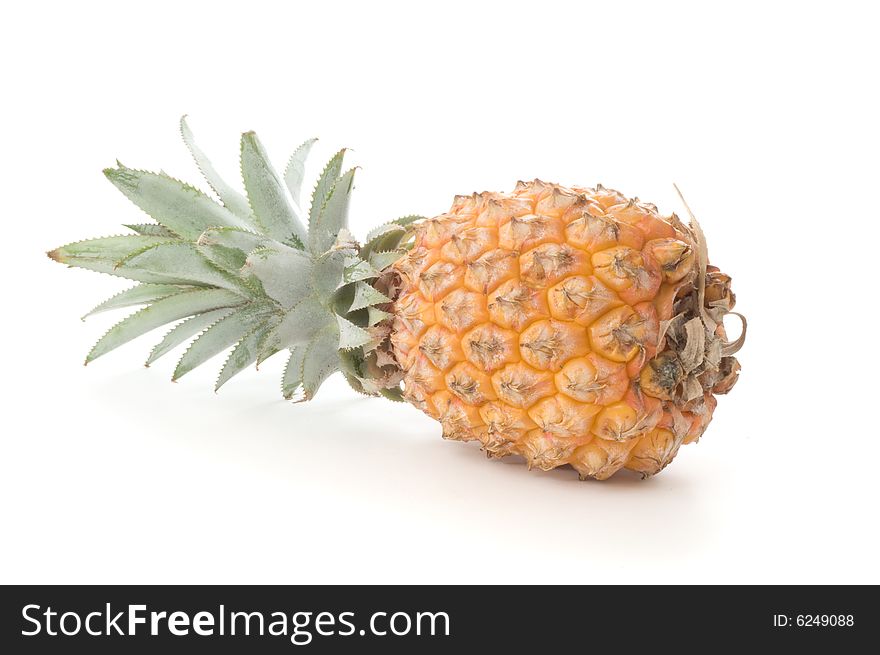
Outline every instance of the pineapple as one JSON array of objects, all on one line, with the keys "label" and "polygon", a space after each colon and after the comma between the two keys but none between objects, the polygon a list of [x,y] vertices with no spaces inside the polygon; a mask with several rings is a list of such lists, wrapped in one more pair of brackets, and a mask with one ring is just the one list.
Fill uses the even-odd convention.
[{"label": "pineapple", "polygon": [[406,216],[377,227],[359,244],[346,227],[355,169],[343,170],[343,149],[321,171],[306,211],[301,200],[305,161],[315,141],[307,140],[293,153],[282,175],[276,172],[254,132],[241,136],[241,166],[245,195],[226,183],[195,143],[184,116],[180,125],[183,139],[218,200],[167,175],[118,166],[104,171],[109,180],[154,221],[127,225],[129,234],[75,242],[47,253],[56,261],[133,280],[139,284],[99,304],[89,314],[128,307],[142,307],[111,328],[88,353],[86,364],[150,330],[172,326],[148,356],[147,365],[188,342],[173,372],[174,381],[218,354],[229,351],[215,384],[217,389],[242,370],[281,352],[288,353],[281,386],[285,399],[310,400],[329,376],[338,370],[356,392],[408,402],[441,423],[445,439],[479,442],[489,457],[522,456],[531,468],[546,470],[568,464],[583,478],[606,479],[623,467],[649,477],[663,469],[683,445],[699,439],[711,419],[718,395],[731,390],[740,369],[734,355],[742,345],[746,331],[729,342],[722,321],[735,305],[729,277],[708,264],[705,239],[692,213],[690,226],[650,205],[605,188],[566,187],[537,180],[518,183],[512,193],[482,193],[456,197],[449,212],[432,218]]}]

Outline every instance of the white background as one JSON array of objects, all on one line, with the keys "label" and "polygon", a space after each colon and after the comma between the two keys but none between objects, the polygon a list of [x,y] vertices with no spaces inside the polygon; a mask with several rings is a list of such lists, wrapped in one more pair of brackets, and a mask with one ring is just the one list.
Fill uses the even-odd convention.
[{"label": "white background", "polygon": [[[147,3],[16,3],[4,10],[0,50],[3,72],[2,137],[2,450],[0,456],[0,582],[220,583],[443,582],[880,582],[878,525],[877,186],[880,181],[877,18],[866,3],[502,3],[234,3],[151,2]],[[200,181],[176,131],[182,113],[220,169],[235,180],[239,132],[255,128],[279,165],[300,140],[319,134],[321,159],[346,144],[361,166],[352,227],[361,235],[376,222],[408,213],[441,213],[456,193],[510,189],[519,178],[609,185],[681,213],[671,183],[681,185],[708,235],[712,260],[733,275],[740,308],[751,319],[740,384],[719,403],[716,419],[699,445],[685,447],[671,467],[649,482],[625,474],[605,483],[580,483],[570,469],[538,474],[512,462],[488,462],[477,448],[441,440],[439,426],[408,406],[356,397],[335,377],[309,406],[282,402],[278,389],[281,358],[235,379],[215,397],[211,365],[169,385],[173,359],[141,367],[155,334],[82,368],[82,356],[117,316],[77,317],[127,282],[52,264],[42,253],[75,239],[116,233],[142,216],[100,174],[115,160]]]}]

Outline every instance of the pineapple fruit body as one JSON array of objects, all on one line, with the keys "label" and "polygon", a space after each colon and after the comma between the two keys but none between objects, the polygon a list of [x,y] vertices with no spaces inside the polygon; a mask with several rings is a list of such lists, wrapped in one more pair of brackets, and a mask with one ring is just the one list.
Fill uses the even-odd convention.
[{"label": "pineapple fruit body", "polygon": [[[658,473],[675,457],[681,445],[699,439],[710,421],[715,407],[713,389],[722,381],[729,386],[736,374],[734,362],[717,360],[717,373],[685,399],[673,396],[686,377],[678,354],[664,336],[678,311],[677,302],[695,291],[699,274],[694,234],[675,217],[662,217],[653,205],[637,202],[607,188],[569,188],[537,181],[519,184],[511,194],[486,193],[457,197],[449,212],[418,224],[410,252],[392,266],[399,279],[391,340],[403,377],[405,399],[442,424],[444,438],[479,442],[490,457],[522,455],[530,466],[545,470],[570,463],[582,477],[607,478],[623,467],[648,475]],[[720,320],[715,330],[723,336]]]}]

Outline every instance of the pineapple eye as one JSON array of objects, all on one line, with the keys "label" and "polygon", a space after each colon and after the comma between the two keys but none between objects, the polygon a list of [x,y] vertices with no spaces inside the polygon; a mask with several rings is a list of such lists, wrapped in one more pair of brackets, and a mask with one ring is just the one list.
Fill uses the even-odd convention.
[{"label": "pineapple eye", "polygon": [[469,263],[488,250],[496,247],[498,240],[497,231],[481,227],[476,227],[453,233],[445,246],[441,249],[441,255],[446,259],[458,264]]},{"label": "pineapple eye", "polygon": [[428,268],[420,274],[420,288],[425,297],[431,300],[437,300],[447,292],[459,286],[464,274],[460,267],[450,262],[439,261]]},{"label": "pineapple eye", "polygon": [[551,312],[555,318],[573,320],[582,325],[587,325],[610,309],[623,304],[616,294],[605,286],[595,276],[571,276],[549,290],[548,297]]},{"label": "pineapple eye", "polygon": [[462,289],[457,289],[448,294],[439,305],[440,313],[438,320],[453,331],[460,332],[468,329],[487,318],[484,295]]},{"label": "pineapple eye", "polygon": [[465,335],[463,345],[465,357],[483,371],[493,371],[507,364],[515,361],[519,358],[517,343],[518,335],[514,332],[500,328],[490,323],[486,323],[475,328]]},{"label": "pineapple eye", "polygon": [[474,401],[478,392],[478,385],[474,380],[464,377],[454,377],[447,383],[452,392],[466,400]]},{"label": "pineapple eye", "polygon": [[532,405],[541,398],[552,394],[555,390],[552,379],[549,373],[537,371],[522,363],[518,363],[509,365],[492,376],[492,383],[499,397],[512,406],[526,409]]},{"label": "pineapple eye", "polygon": [[556,371],[567,361],[573,357],[584,355],[588,352],[589,346],[586,331],[582,326],[569,322],[549,320],[535,322],[520,335],[520,349],[523,360],[533,367],[544,370],[548,369]]},{"label": "pineapple eye", "polygon": [[446,377],[446,387],[457,397],[471,405],[478,406],[490,400],[495,400],[495,394],[489,377],[484,373],[468,362],[463,362],[452,368]]},{"label": "pineapple eye", "polygon": [[627,362],[634,358],[643,348],[646,335],[646,322],[627,305],[609,312],[600,319],[591,325],[589,329],[590,341],[594,350],[610,360],[620,362]]},{"label": "pineapple eye", "polygon": [[648,243],[645,250],[650,253],[660,266],[665,282],[677,282],[683,278],[692,270],[694,262],[694,252],[690,245],[676,239],[658,239]]},{"label": "pineapple eye", "polygon": [[491,293],[503,282],[517,276],[517,261],[515,253],[507,250],[497,249],[486,253],[475,260],[468,263],[465,275],[465,284],[470,290],[486,294]]},{"label": "pineapple eye", "polygon": [[587,274],[591,272],[590,264],[584,253],[575,250],[566,244],[560,245],[553,243],[549,243],[536,247],[520,257],[520,268],[523,281],[529,285],[538,288],[544,288],[555,283],[568,275],[580,273]]}]

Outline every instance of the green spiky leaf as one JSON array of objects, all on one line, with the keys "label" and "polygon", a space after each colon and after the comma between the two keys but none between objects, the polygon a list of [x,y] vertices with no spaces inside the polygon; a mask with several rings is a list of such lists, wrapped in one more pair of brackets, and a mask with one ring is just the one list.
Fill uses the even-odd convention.
[{"label": "green spiky leaf", "polygon": [[380,226],[372,231],[368,234],[364,245],[361,251],[361,256],[366,259],[374,252],[382,250],[392,250],[396,248],[406,233],[406,229],[396,224],[390,223]]},{"label": "green spiky leaf", "polygon": [[309,226],[309,237],[311,251],[315,254],[321,254],[333,246],[341,230],[347,228],[348,222],[348,210],[356,169],[351,169],[342,175],[333,185],[327,195],[316,220],[311,220]]},{"label": "green spiky leaf", "polygon": [[388,222],[375,228],[368,233],[362,252],[362,257],[367,258],[371,253],[398,249],[409,232],[408,226],[417,221],[425,219],[420,215],[408,215]]},{"label": "green spiky leaf", "polygon": [[230,353],[215,383],[215,392],[233,377],[257,361],[263,343],[268,334],[276,325],[274,313],[269,320],[258,325],[240,340]]},{"label": "green spiky leaf", "polygon": [[59,262],[74,266],[85,268],[90,268],[89,263],[97,263],[103,266],[113,266],[130,255],[156,245],[176,242],[175,238],[140,235],[120,235],[84,240],[68,244],[48,253],[49,257]]},{"label": "green spiky leaf", "polygon": [[123,194],[160,224],[185,239],[194,240],[207,228],[218,226],[230,226],[245,227],[243,221],[229,210],[210,198],[198,189],[166,175],[132,169],[119,164],[117,168],[109,168],[104,171],[105,175]]},{"label": "green spiky leaf", "polygon": [[244,229],[228,228],[209,228],[202,233],[197,240],[197,245],[202,246],[218,245],[239,250],[244,256],[258,247],[274,247],[280,243],[266,236]]},{"label": "green spiky leaf", "polygon": [[193,244],[182,242],[172,242],[159,244],[129,255],[115,266],[119,274],[128,277],[129,273],[154,275],[158,277],[165,276],[169,278],[176,277],[194,284],[215,286],[241,292],[244,287],[241,282],[212,264]]},{"label": "green spiky leaf", "polygon": [[389,318],[393,315],[389,313],[378,309],[374,307],[368,307],[368,321],[367,323],[370,328]]},{"label": "green spiky leaf", "polygon": [[197,245],[196,250],[217,268],[221,269],[226,275],[233,278],[237,277],[242,268],[245,264],[248,256],[240,250],[220,245]]},{"label": "green spiky leaf", "polygon": [[263,232],[268,236],[285,243],[293,236],[303,243],[308,237],[301,219],[289,201],[281,179],[270,163],[265,150],[254,132],[248,132],[242,135],[241,144],[241,164],[242,174],[250,205]]},{"label": "green spiky leaf", "polygon": [[337,323],[339,335],[338,350],[348,350],[366,345],[372,341],[371,335],[364,329],[355,325],[343,317],[337,315],[335,316]]},{"label": "green spiky leaf", "polygon": [[339,336],[335,329],[328,329],[320,332],[308,343],[303,362],[303,374],[302,383],[304,400],[311,400],[315,395],[322,384],[339,367],[338,350]]},{"label": "green spiky leaf", "polygon": [[285,169],[284,176],[285,182],[293,200],[297,206],[301,206],[301,193],[305,172],[305,162],[313,146],[317,142],[317,138],[312,138],[301,144],[293,153]]},{"label": "green spiky leaf", "polygon": [[233,307],[246,302],[244,298],[227,290],[221,289],[201,289],[190,291],[185,291],[160,300],[130,316],[113,326],[95,345],[86,358],[86,364],[135,338],[163,325],[197,314],[223,307]]},{"label": "green spiky leaf", "polygon": [[[332,313],[314,297],[307,297],[285,312],[279,323],[269,334],[264,345],[266,351],[272,351],[276,352],[296,345],[309,342],[319,331],[332,327],[335,332],[335,324]],[[261,352],[260,360],[264,359]]]},{"label": "green spiky leaf", "polygon": [[281,250],[261,248],[255,250],[248,255],[242,271],[244,275],[253,275],[259,280],[265,293],[287,310],[311,293],[311,259],[301,251],[285,248]]},{"label": "green spiky leaf", "polygon": [[180,120],[180,129],[181,135],[197,166],[209,185],[219,198],[225,207],[245,221],[251,223],[253,219],[251,209],[246,198],[223,180],[203,151],[198,147],[184,115]]},{"label": "green spiky leaf", "polygon": [[272,311],[271,306],[263,304],[250,304],[221,319],[209,327],[197,338],[193,342],[180,359],[175,369],[172,379],[176,381],[184,375],[238,342],[267,318]]},{"label": "green spiky leaf", "polygon": [[361,375],[361,365],[363,361],[363,354],[357,349],[341,350],[338,353],[340,369],[343,373],[349,374],[357,377]]},{"label": "green spiky leaf", "polygon": [[367,262],[361,259],[354,250],[344,249],[333,249],[314,259],[312,273],[312,285],[319,297],[329,298],[342,286],[355,282],[378,277],[380,273]]},{"label": "green spiky leaf", "polygon": [[332,250],[314,259],[312,268],[311,285],[318,297],[329,298],[343,284],[346,262],[349,256],[346,252],[339,250]]},{"label": "green spiky leaf", "polygon": [[181,322],[169,331],[157,345],[153,347],[144,366],[149,366],[160,358],[224,317],[233,312],[235,308],[221,308],[190,317]]},{"label": "green spiky leaf", "polygon": [[123,225],[138,234],[146,236],[153,236],[171,238],[177,238],[175,234],[163,226],[153,223],[144,223],[140,224],[129,224]]},{"label": "green spiky leaf", "polygon": [[405,402],[405,397],[404,397],[401,389],[392,387],[392,388],[379,388],[379,394],[384,397],[394,402]]},{"label": "green spiky leaf", "polygon": [[427,219],[426,217],[421,215],[406,215],[393,220],[392,223],[403,226],[408,226],[418,221]]},{"label": "green spiky leaf", "polygon": [[324,168],[316,184],[312,194],[310,210],[309,211],[309,231],[313,231],[313,226],[317,224],[319,220],[320,214],[329,196],[341,173],[345,153],[347,149],[342,149],[334,155]]},{"label": "green spiky leaf", "polygon": [[298,250],[305,250],[306,248],[305,244],[297,235],[292,235],[284,244],[294,248]]},{"label": "green spiky leaf", "polygon": [[90,316],[106,311],[151,303],[162,298],[172,295],[186,289],[186,287],[172,285],[150,284],[141,284],[116,294],[95,307],[82,317],[84,319]]},{"label": "green spiky leaf", "polygon": [[350,255],[345,258],[342,283],[347,284],[355,282],[379,277],[380,272],[367,262],[355,255]]},{"label": "green spiky leaf", "polygon": [[391,302],[391,300],[372,286],[364,282],[357,282],[354,286],[354,297],[348,311],[354,311],[368,307]]},{"label": "green spiky leaf", "polygon": [[192,280],[181,277],[174,272],[168,273],[119,266],[120,262],[155,245],[181,243],[175,239],[136,235],[125,235],[93,239],[69,244],[48,253],[50,258],[73,267],[81,268],[125,278],[139,282],[162,284],[191,284]]},{"label": "green spiky leaf", "polygon": [[291,348],[289,357],[286,363],[282,379],[282,394],[285,399],[291,400],[302,387],[303,369],[304,360],[307,350],[307,345],[299,345]]},{"label": "green spiky leaf", "polygon": [[406,252],[399,250],[391,250],[393,251],[374,252],[369,255],[368,261],[373,268],[379,271],[383,271],[403,257]]}]

